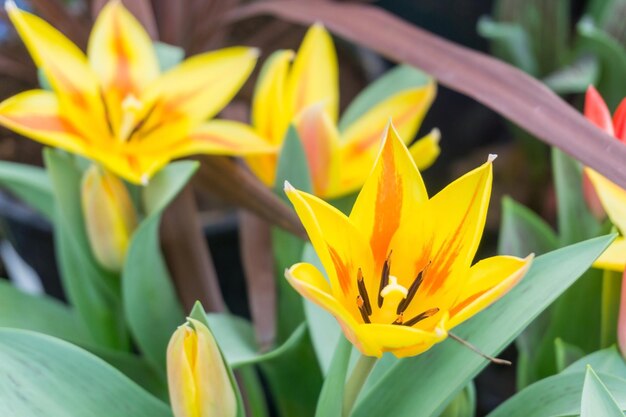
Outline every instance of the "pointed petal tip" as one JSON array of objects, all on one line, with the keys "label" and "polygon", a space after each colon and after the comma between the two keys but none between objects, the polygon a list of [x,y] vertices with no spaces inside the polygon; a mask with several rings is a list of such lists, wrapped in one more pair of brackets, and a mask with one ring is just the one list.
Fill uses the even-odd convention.
[{"label": "pointed petal tip", "polygon": [[497,154],[489,154],[488,157],[487,161],[488,163],[492,163],[498,156]]},{"label": "pointed petal tip", "polygon": [[141,177],[140,181],[143,186],[147,186],[149,183],[149,175],[147,174],[143,174]]},{"label": "pointed petal tip", "polygon": [[10,11],[18,9],[18,8],[14,0],[6,0],[4,4],[4,7],[7,12]]},{"label": "pointed petal tip", "polygon": [[284,191],[287,192],[291,192],[295,191],[295,189],[286,179],[284,182]]},{"label": "pointed petal tip", "polygon": [[259,57],[261,54],[261,50],[260,48],[252,47],[250,48],[249,49],[249,53],[252,58],[259,58]]}]

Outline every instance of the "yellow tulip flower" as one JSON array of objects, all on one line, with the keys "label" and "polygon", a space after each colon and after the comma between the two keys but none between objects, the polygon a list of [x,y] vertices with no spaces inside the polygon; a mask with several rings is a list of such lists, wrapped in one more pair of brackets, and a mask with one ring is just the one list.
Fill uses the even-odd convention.
[{"label": "yellow tulip flower", "polygon": [[217,114],[233,97],[248,77],[256,62],[258,51],[252,48],[234,47],[194,56],[167,72],[161,73],[153,45],[145,30],[118,0],[113,0],[104,7],[97,19],[89,40],[87,55],[57,30],[35,15],[19,10],[12,1],[7,1],[6,10],[36,64],[46,77],[53,91],[31,90],[12,97],[0,104],[0,123],[17,132],[47,145],[64,149],[99,162],[109,170],[134,183],[144,183],[157,171],[172,159],[198,153],[240,155],[273,150],[248,127],[231,121],[206,121]]},{"label": "yellow tulip flower", "polygon": [[516,284],[529,268],[533,255],[524,259],[508,256],[496,256],[471,264],[479,244],[485,222],[492,184],[492,156],[485,164],[456,180],[435,196],[429,198],[420,174],[404,143],[392,126],[387,131],[373,170],[359,194],[349,218],[316,196],[296,190],[287,183],[285,190],[305,228],[329,278],[329,283],[317,268],[307,263],[296,264],[286,272],[287,279],[298,292],[327,310],[337,318],[345,335],[364,355],[380,357],[384,352],[391,352],[398,357],[418,355],[446,338],[448,330],[460,324],[492,303]]},{"label": "yellow tulip flower", "polygon": [[[611,221],[617,228],[621,234],[594,263],[594,267],[623,272],[626,268],[626,190],[622,188],[590,168],[586,167],[584,172],[590,180],[599,198],[601,204]],[[589,87],[586,96],[584,114],[595,125],[626,145],[626,98],[618,107],[613,118],[606,104],[598,92],[593,87]]]},{"label": "yellow tulip flower", "polygon": [[[341,130],[337,126],[339,101],[338,68],[336,52],[331,37],[321,25],[317,24],[309,29],[292,64],[293,52],[284,50],[275,52],[264,65],[258,79],[252,105],[252,124],[257,133],[266,140],[268,144],[281,147],[288,126],[293,123],[298,130],[309,164],[314,194],[324,198],[334,198],[357,191],[363,184],[376,157],[380,144],[380,134],[390,119],[394,122],[402,136],[408,140],[414,137],[425,114],[434,99],[436,87],[432,79],[422,86],[402,89],[386,98]],[[414,158],[421,170],[431,165],[439,154],[439,131],[435,129],[412,147]],[[268,154],[248,157],[247,162],[254,173],[268,186],[273,186],[277,167],[277,154]]]},{"label": "yellow tulip flower", "polygon": [[167,351],[167,367],[170,401],[175,417],[235,417],[237,413],[237,399],[227,370],[224,364],[222,356],[213,336],[207,327],[197,320],[189,318],[187,324],[179,327],[173,335],[169,343]]}]

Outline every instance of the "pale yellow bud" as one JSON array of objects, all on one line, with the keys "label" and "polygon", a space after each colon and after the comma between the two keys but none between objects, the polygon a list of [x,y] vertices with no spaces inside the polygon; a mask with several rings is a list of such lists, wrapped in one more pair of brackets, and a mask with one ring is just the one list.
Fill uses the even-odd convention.
[{"label": "pale yellow bud", "polygon": [[187,324],[179,327],[173,335],[169,343],[167,353],[167,366],[170,401],[175,417],[235,417],[237,413],[237,402],[232,383],[218,347],[209,329],[199,321],[189,318]]},{"label": "pale yellow bud", "polygon": [[137,217],[127,189],[123,182],[116,176],[96,165],[92,165],[85,173],[82,180],[82,207],[87,233],[93,254],[99,263],[105,268],[111,271],[119,272],[123,266],[129,242],[137,225]]}]

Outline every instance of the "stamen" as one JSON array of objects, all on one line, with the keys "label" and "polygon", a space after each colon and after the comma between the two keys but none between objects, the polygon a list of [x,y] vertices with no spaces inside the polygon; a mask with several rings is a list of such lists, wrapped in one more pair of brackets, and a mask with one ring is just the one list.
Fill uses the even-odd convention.
[{"label": "stamen", "polygon": [[403,312],[401,312],[396,319],[392,324],[397,325],[402,325],[403,323]]},{"label": "stamen", "polygon": [[378,307],[381,308],[384,300],[384,298],[381,294],[384,288],[388,285],[391,266],[391,262],[390,258],[393,251],[390,251],[383,265],[379,289],[377,303],[378,301]]},{"label": "stamen", "polygon": [[420,271],[408,290],[408,293],[406,298],[399,303],[397,310],[397,314],[399,314],[405,310],[411,302],[418,290],[422,283],[427,271],[431,265],[431,261],[429,261],[422,271]]},{"label": "stamen", "polygon": [[143,106],[141,102],[133,94],[128,94],[121,103],[122,111],[122,118],[117,136],[121,142],[126,142],[133,132],[138,120],[139,115]]},{"label": "stamen", "polygon": [[358,269],[357,278],[358,290],[364,304],[365,309],[368,315],[372,315],[372,310],[369,298],[366,287],[364,281],[361,268]]},{"label": "stamen", "polygon": [[359,295],[358,295],[356,300],[357,304],[358,307],[363,320],[366,323],[371,323],[367,312],[365,308],[363,298]]},{"label": "stamen", "polygon": [[433,308],[428,310],[427,310],[419,314],[413,318],[403,323],[403,325],[411,327],[417,323],[434,315],[439,311],[439,308]]}]

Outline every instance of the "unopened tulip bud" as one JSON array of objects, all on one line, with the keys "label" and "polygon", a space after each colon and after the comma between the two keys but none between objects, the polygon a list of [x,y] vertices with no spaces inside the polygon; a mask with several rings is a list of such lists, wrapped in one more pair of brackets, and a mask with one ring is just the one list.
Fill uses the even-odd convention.
[{"label": "unopened tulip bud", "polygon": [[167,367],[170,401],[175,417],[235,417],[237,413],[237,401],[233,386],[219,349],[209,329],[199,321],[189,318],[187,323],[176,330],[169,343],[167,351]]},{"label": "unopened tulip bud", "polygon": [[623,274],[621,292],[621,297],[618,320],[618,334],[617,336],[619,349],[623,357],[626,358],[626,269]]},{"label": "unopened tulip bud", "polygon": [[135,210],[126,187],[119,178],[96,165],[92,165],[84,174],[82,182],[82,207],[87,233],[93,254],[99,263],[105,268],[111,271],[118,272],[122,269],[130,239],[137,225],[137,219]]}]

